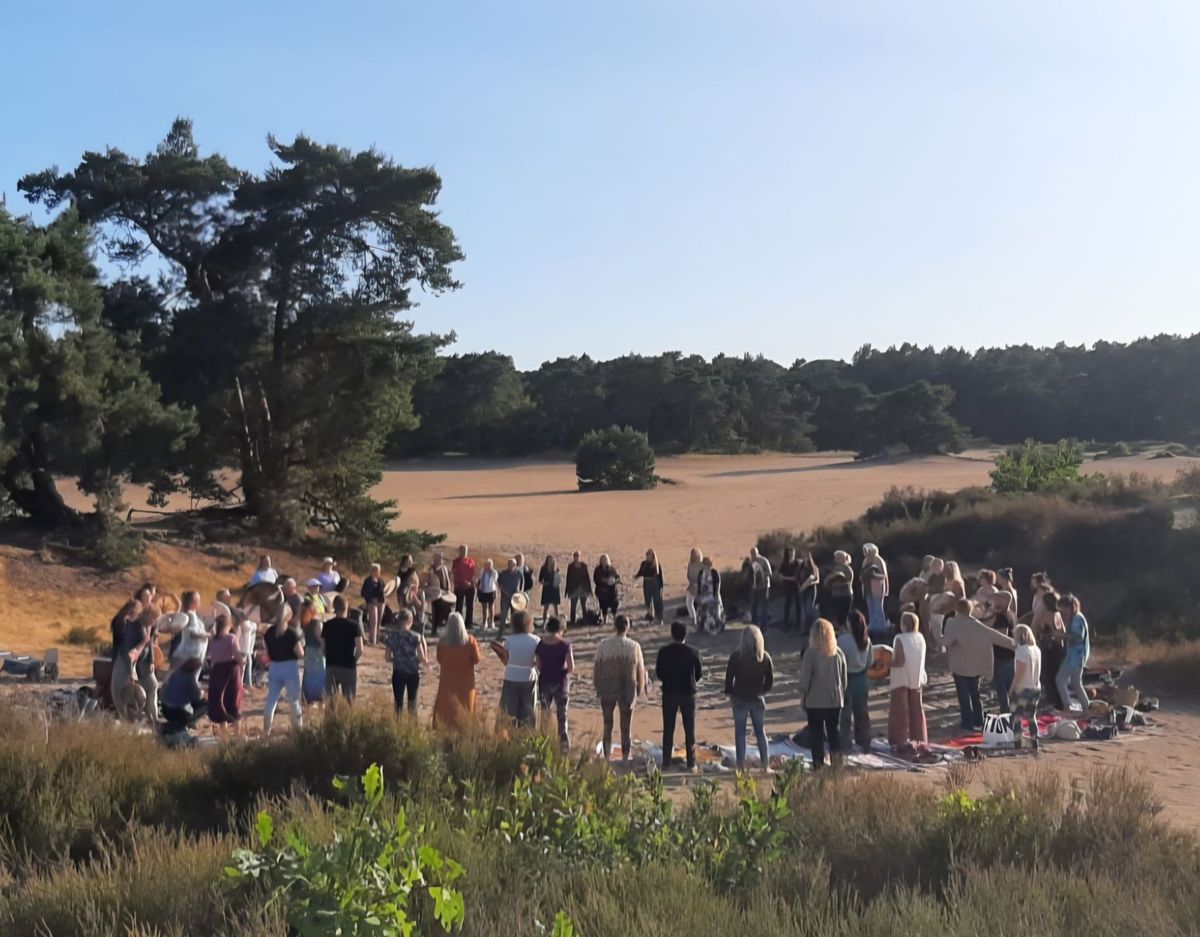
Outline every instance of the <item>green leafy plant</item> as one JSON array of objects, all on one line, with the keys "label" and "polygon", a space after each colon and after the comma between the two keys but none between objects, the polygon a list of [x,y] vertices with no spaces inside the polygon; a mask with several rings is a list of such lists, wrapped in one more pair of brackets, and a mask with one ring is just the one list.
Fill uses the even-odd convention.
[{"label": "green leafy plant", "polygon": [[578,486],[581,491],[626,489],[637,490],[654,488],[659,480],[655,473],[656,459],[647,434],[628,427],[621,428],[614,425],[602,430],[594,430],[583,436],[576,450],[576,467]]},{"label": "green leafy plant", "polygon": [[[414,932],[413,895],[423,893],[431,901],[433,917],[444,931],[460,928],[465,917],[464,898],[451,885],[464,874],[461,866],[429,845],[417,841],[425,829],[410,830],[403,808],[392,817],[384,814],[383,770],[375,763],[364,773],[356,803],[331,807],[334,834],[328,843],[316,842],[302,826],[294,823],[277,832],[273,817],[263,810],[257,817],[258,850],[238,850],[224,873],[234,885],[266,888],[270,903],[278,906],[295,932],[307,936],[372,934],[387,937],[409,937]],[[339,779],[334,782],[338,791],[347,791],[347,783]]]},{"label": "green leafy plant", "polygon": [[1010,447],[996,458],[994,467],[990,473],[992,489],[997,493],[1010,494],[1061,490],[1080,480],[1079,470],[1084,461],[1083,447],[1077,442],[1063,439],[1054,445],[1041,444],[1031,438],[1016,446]]}]

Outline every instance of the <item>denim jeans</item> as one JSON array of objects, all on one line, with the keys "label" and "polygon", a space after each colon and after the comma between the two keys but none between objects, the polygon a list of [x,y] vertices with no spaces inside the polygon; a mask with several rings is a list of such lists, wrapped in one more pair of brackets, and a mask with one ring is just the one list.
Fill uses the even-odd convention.
[{"label": "denim jeans", "polygon": [[980,677],[976,676],[967,676],[953,675],[959,705],[962,728],[969,733],[979,730],[983,725],[983,713],[979,690]]},{"label": "denim jeans", "polygon": [[1011,713],[1009,696],[1015,673],[1015,660],[1006,658],[995,658],[994,663],[992,683],[996,694],[998,713]]},{"label": "denim jeans", "polygon": [[769,764],[769,749],[764,727],[765,717],[765,701],[761,698],[749,701],[733,698],[732,703],[732,710],[735,734],[735,752],[738,769],[743,770],[745,766],[746,746],[746,721],[748,716],[752,723],[758,746],[762,768]]},{"label": "denim jeans", "polygon": [[768,622],[768,611],[769,589],[753,589],[751,596],[751,622],[761,628],[767,627]]},{"label": "denim jeans", "polygon": [[300,662],[296,660],[270,662],[268,670],[268,692],[263,712],[264,724],[264,733],[269,733],[281,694],[286,692],[292,726],[298,728],[302,725],[301,704],[301,691]]},{"label": "denim jeans", "polygon": [[839,727],[843,752],[848,752],[851,744],[851,728],[853,722],[853,739],[862,751],[869,752],[871,741],[871,726],[869,712],[869,680],[866,671],[849,674]]},{"label": "denim jeans", "polygon": [[1063,709],[1067,711],[1073,709],[1076,700],[1086,715],[1089,704],[1089,700],[1082,680],[1085,661],[1072,655],[1068,654],[1063,661],[1057,675],[1056,682]]},{"label": "denim jeans", "polygon": [[800,599],[801,633],[806,635],[810,632],[813,625],[820,616],[819,610],[817,589],[814,587],[801,592]]},{"label": "denim jeans", "polygon": [[885,638],[889,636],[892,627],[886,616],[883,597],[873,595],[867,589],[868,631],[872,638]]}]

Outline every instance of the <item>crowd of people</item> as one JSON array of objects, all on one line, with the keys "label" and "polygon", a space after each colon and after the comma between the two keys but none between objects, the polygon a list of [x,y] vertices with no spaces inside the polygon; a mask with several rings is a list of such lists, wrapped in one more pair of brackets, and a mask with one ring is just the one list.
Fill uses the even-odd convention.
[{"label": "crowd of people", "polygon": [[[725,617],[721,578],[710,557],[693,548],[687,565],[683,607],[671,625],[671,641],[658,650],[651,675],[633,631],[634,616],[621,610],[623,578],[604,553],[590,569],[577,550],[561,573],[552,555],[535,572],[518,553],[498,568],[491,558],[479,565],[464,545],[450,563],[438,552],[423,571],[406,555],[394,579],[373,564],[358,590],[361,603],[351,609],[349,584],[330,557],[302,587],[264,556],[237,602],[226,589],[205,607],[196,591],[164,597],[148,582],[125,604],[113,620],[112,699],[126,718],[144,712],[166,737],[183,737],[205,715],[218,735],[241,732],[245,688],[257,681],[266,687],[262,730],[269,735],[278,706],[285,702],[293,726],[302,725],[305,710],[336,696],[352,703],[357,693],[357,667],[366,647],[384,647],[397,712],[416,713],[423,672],[436,660],[439,677],[433,707],[434,726],[456,728],[476,710],[476,674],[484,655],[475,625],[490,633],[487,648],[505,667],[498,705],[501,719],[532,729],[541,713],[564,749],[570,747],[570,685],[578,670],[568,631],[581,623],[612,628],[594,650],[591,677],[603,721],[602,751],[607,759],[618,727],[621,757],[630,758],[633,710],[655,679],[661,690],[663,765],[670,768],[677,724],[682,721],[685,768],[696,768],[696,693],[705,674],[700,653],[688,643],[689,632],[723,630]],[[935,661],[953,676],[963,732],[980,732],[985,721],[980,681],[990,682],[996,712],[1016,716],[1018,744],[1024,721],[1036,751],[1040,705],[1071,712],[1089,705],[1081,680],[1090,649],[1089,626],[1076,596],[1057,593],[1045,572],[1031,577],[1029,611],[1018,619],[1018,593],[1012,569],[980,570],[967,582],[957,563],[929,555],[893,601],[887,563],[873,544],[865,544],[859,563],[839,549],[823,567],[809,550],[785,549],[777,568],[753,547],[741,566],[750,617],[726,663],[724,686],[733,717],[736,765],[746,768],[748,723],[753,730],[761,769],[769,770],[766,699],[775,685],[775,668],[763,635],[772,626],[805,639],[794,682],[808,722],[805,734],[817,769],[855,748],[869,752],[873,738],[868,701],[871,676],[889,681],[887,737],[891,752],[917,760],[930,757],[923,691]],[[631,579],[639,582],[645,622],[665,620],[665,574],[654,550],[648,550]],[[782,618],[771,622],[771,593],[782,592]],[[535,605],[541,604],[540,635],[535,630]]]}]

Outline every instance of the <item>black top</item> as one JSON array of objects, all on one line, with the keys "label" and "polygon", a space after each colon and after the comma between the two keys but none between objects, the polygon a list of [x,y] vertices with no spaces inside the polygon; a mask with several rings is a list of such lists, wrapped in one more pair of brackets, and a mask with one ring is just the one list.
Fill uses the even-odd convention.
[{"label": "black top", "polygon": [[634,578],[641,578],[656,581],[660,588],[664,583],[662,569],[661,565],[647,560],[643,560]]},{"label": "black top", "polygon": [[364,636],[364,631],[361,623],[338,617],[327,621],[324,625],[322,634],[324,642],[326,663],[328,667],[355,668],[357,663],[354,652],[356,639]]},{"label": "black top", "polygon": [[660,649],[657,655],[654,673],[661,684],[662,694],[695,695],[697,683],[702,677],[701,657],[697,650],[682,642],[676,641]]},{"label": "black top", "polygon": [[[1011,638],[1015,627],[1015,622],[1011,612],[998,612],[991,625],[994,629]],[[1011,660],[1015,659],[1015,650],[993,646],[994,659],[1000,659]]]},{"label": "black top", "polygon": [[801,564],[798,560],[794,559],[782,561],[777,571],[778,575],[782,578],[784,587],[790,590],[798,588],[801,577],[800,570]]},{"label": "black top", "polygon": [[[273,662],[283,662],[301,659],[303,637],[299,628],[294,626],[285,628],[281,633],[272,626],[265,631],[264,638],[269,660]],[[297,653],[297,643],[301,643],[301,652]]]},{"label": "black top", "polygon": [[581,588],[590,590],[590,572],[587,564],[582,561],[573,561],[567,566],[566,575],[566,588],[569,593]]},{"label": "black top", "polygon": [[384,591],[385,585],[382,577],[376,580],[369,577],[363,581],[361,589],[361,597],[366,601],[370,601],[374,600],[381,601],[385,599]]},{"label": "black top", "polygon": [[761,699],[765,693],[770,691],[773,685],[773,661],[767,653],[760,662],[751,655],[743,656],[736,649],[731,655],[727,665],[725,683],[725,693],[739,700],[750,701]]},{"label": "black top", "polygon": [[520,568],[523,575],[523,585],[524,591],[530,591],[533,589],[534,581],[534,576],[532,570],[527,566]]}]

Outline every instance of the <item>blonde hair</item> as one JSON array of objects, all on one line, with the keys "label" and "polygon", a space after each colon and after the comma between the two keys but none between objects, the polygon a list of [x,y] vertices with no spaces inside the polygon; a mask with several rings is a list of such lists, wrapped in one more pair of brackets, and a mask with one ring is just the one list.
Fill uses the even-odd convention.
[{"label": "blonde hair", "polygon": [[752,655],[756,661],[761,662],[765,656],[765,650],[763,634],[758,626],[748,625],[743,629],[738,648],[738,652],[740,656]]},{"label": "blonde hair", "polygon": [[965,586],[961,572],[958,563],[952,560],[944,562],[944,572],[947,577]]},{"label": "blonde hair", "polygon": [[814,624],[810,636],[810,648],[816,651],[823,657],[832,657],[836,655],[837,649],[836,637],[832,623],[821,617]]},{"label": "blonde hair", "polygon": [[1014,637],[1018,645],[1035,645],[1036,641],[1032,630],[1028,625],[1019,624],[1014,632]]},{"label": "blonde hair", "polygon": [[900,627],[901,631],[906,633],[918,630],[920,622],[919,617],[914,612],[906,611],[901,614],[900,619]]},{"label": "blonde hair", "polygon": [[833,554],[833,558],[836,563],[848,565],[851,561],[851,557],[846,551],[838,550]]},{"label": "blonde hair", "polygon": [[372,563],[370,566],[370,573],[381,573],[381,565],[378,563]]},{"label": "blonde hair", "polygon": [[467,643],[467,633],[463,616],[457,612],[452,612],[448,617],[446,623],[438,640],[440,644],[451,646],[460,646]]},{"label": "blonde hair", "polygon": [[690,552],[689,558],[691,562],[701,562],[703,559],[703,554],[697,547],[693,547]]}]

